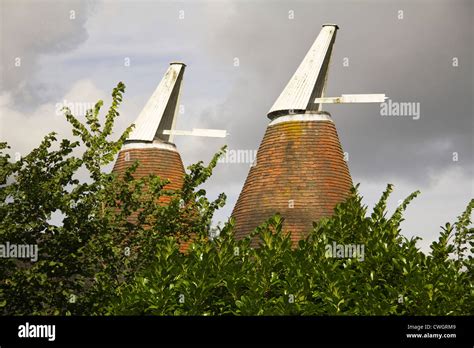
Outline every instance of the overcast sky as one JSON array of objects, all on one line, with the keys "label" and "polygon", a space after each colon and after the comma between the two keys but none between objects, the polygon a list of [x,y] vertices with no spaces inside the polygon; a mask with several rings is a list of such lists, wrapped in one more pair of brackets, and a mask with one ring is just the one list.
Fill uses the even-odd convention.
[{"label": "overcast sky", "polygon": [[[232,150],[256,150],[268,124],[267,113],[312,44],[324,23],[335,23],[339,26],[329,73],[327,94],[331,96],[355,93],[385,93],[393,103],[408,103],[419,108],[419,115],[384,117],[378,104],[327,105],[324,109],[331,113],[336,124],[343,149],[349,154],[349,167],[354,183],[361,183],[360,190],[370,208],[378,199],[388,182],[396,185],[390,201],[390,210],[417,188],[422,193],[409,207],[402,228],[404,235],[420,235],[424,240],[419,244],[424,250],[440,231],[439,226],[456,219],[474,195],[473,110],[473,1],[466,1],[247,1],[183,1],[179,2],[147,1],[39,1],[1,0],[0,140],[10,143],[13,153],[25,154],[38,145],[44,135],[54,130],[64,137],[71,137],[70,129],[63,116],[56,114],[57,104],[65,101],[82,105],[92,104],[101,98],[108,102],[111,90],[121,80],[127,87],[115,136],[135,119],[161,79],[171,60],[187,63],[181,101],[185,108],[177,123],[178,129],[205,128],[226,129],[231,135],[225,139],[178,137],[176,143],[186,166],[200,160],[208,161],[224,143]],[[219,164],[213,176],[205,187],[212,198],[222,191],[229,195],[226,207],[216,215],[217,220],[226,220],[230,214],[249,170],[249,164]]]}]

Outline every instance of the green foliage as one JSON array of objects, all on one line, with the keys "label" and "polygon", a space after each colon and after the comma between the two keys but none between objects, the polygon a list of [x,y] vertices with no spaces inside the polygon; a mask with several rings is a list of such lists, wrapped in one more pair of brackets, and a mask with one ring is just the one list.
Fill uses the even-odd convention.
[{"label": "green foliage", "polygon": [[[57,140],[54,133],[47,135],[38,148],[14,163],[4,151],[8,148],[7,143],[0,143],[0,208],[0,244],[38,244],[38,262],[22,259],[0,259],[0,312],[17,315],[32,314],[50,315],[99,314],[103,312],[105,303],[115,296],[115,290],[152,261],[158,240],[173,234],[176,244],[193,233],[199,236],[208,235],[213,212],[224,204],[226,196],[222,193],[216,201],[210,202],[206,199],[204,190],[196,190],[211,174],[219,154],[206,167],[200,162],[192,166],[186,175],[184,188],[179,191],[165,190],[166,181],[154,175],[136,180],[133,175],[139,163],[134,163],[120,180],[113,174],[103,173],[102,168],[113,160],[131,131],[131,126],[115,141],[109,140],[125,87],[121,82],[112,92],[112,102],[102,127],[98,115],[104,102],[100,101],[92,109],[87,111],[85,126],[65,108],[65,116],[72,126],[72,134],[81,141],[62,140],[57,150],[53,149]],[[167,205],[158,205],[157,200],[165,194],[171,202]],[[60,225],[53,225],[52,214],[63,216]],[[80,172],[86,173],[90,179],[82,183],[78,178]],[[131,223],[131,216],[138,216],[138,222]],[[83,145],[83,151],[78,157],[79,145]]]},{"label": "green foliage", "polygon": [[[215,211],[224,205],[226,197],[223,193],[214,201],[209,201],[200,185],[209,179],[224,148],[215,155],[206,167],[201,161],[189,167],[181,190],[166,190],[167,181],[153,175],[140,179],[133,177],[139,163],[134,163],[120,179],[103,171],[103,167],[113,161],[132,128],[128,128],[115,142],[110,139],[125,88],[120,82],[111,95],[113,99],[102,126],[99,115],[104,102],[100,101],[86,113],[86,124],[82,123],[65,108],[65,115],[78,141],[61,140],[59,144],[54,133],[47,135],[38,147],[17,161],[11,161],[6,143],[0,143],[0,243],[39,244],[39,261],[0,258],[0,312],[9,315],[80,315],[87,314],[176,315],[474,315],[473,263],[474,241],[471,219],[474,199],[454,224],[446,224],[427,256],[416,247],[417,238],[408,239],[401,234],[400,227],[405,209],[418,192],[412,194],[388,217],[387,202],[392,189],[390,184],[369,215],[356,186],[347,200],[336,207],[333,216],[318,221],[305,239],[293,246],[284,225],[284,218],[278,214],[260,225],[247,239],[234,239],[232,218],[219,230],[219,237],[209,238],[211,221]],[[352,245],[365,248],[358,255],[339,257],[334,248]],[[180,252],[180,242],[190,238],[192,243],[186,253]],[[52,216],[59,213],[63,218],[59,225],[52,224]],[[251,242],[255,237],[261,242],[258,248],[252,247]],[[78,180],[84,171],[89,180]],[[168,204],[157,204],[165,196]]]},{"label": "green foliage", "polygon": [[[403,210],[418,193],[413,193],[399,206],[391,217],[387,219],[386,202],[393,187],[389,184],[370,216],[366,216],[367,207],[363,206],[356,187],[347,201],[337,206],[333,217],[315,223],[313,231],[293,249],[289,235],[282,230],[283,218],[277,215],[258,227],[254,233],[260,240],[260,248],[251,248],[250,243],[252,236],[240,241],[234,241],[232,220],[220,230],[220,236],[212,241],[198,241],[193,244],[188,255],[181,255],[171,239],[158,244],[153,265],[121,288],[120,297],[111,303],[109,310],[112,314],[159,315],[362,315],[472,315],[474,311],[473,294],[472,257],[466,254],[466,245],[473,242],[472,229],[468,229],[474,199],[455,225],[457,230],[449,229],[442,232],[438,242],[432,243],[432,253],[427,256],[416,247],[417,238],[408,239],[399,234]],[[364,246],[364,258],[329,258],[325,247],[333,244],[356,244]]]}]

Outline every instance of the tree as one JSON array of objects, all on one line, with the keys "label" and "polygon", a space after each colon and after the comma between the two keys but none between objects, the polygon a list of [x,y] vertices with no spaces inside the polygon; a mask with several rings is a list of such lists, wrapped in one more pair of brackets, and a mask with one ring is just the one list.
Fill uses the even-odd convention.
[{"label": "tree", "polygon": [[[427,256],[416,247],[417,238],[408,239],[400,234],[403,211],[418,192],[413,193],[399,206],[391,217],[387,219],[386,202],[393,187],[389,185],[369,217],[356,187],[347,201],[338,205],[333,216],[315,223],[312,232],[293,249],[289,235],[282,230],[283,217],[276,215],[257,228],[252,235],[238,242],[233,237],[233,221],[226,224],[218,237],[212,241],[200,241],[193,244],[188,257],[181,257],[172,240],[160,240],[154,260],[148,268],[120,289],[120,297],[110,303],[109,312],[113,314],[142,315],[220,315],[224,314],[245,315],[468,315],[474,314],[472,264],[472,256],[467,251],[467,245],[473,246],[473,229],[468,227],[474,203],[473,199],[453,227],[447,223],[437,242],[431,244],[431,253]],[[363,252],[351,257],[338,257],[327,249],[335,244],[344,246],[352,245],[364,246]],[[261,242],[259,248],[252,248],[249,241],[257,235]]]},{"label": "tree", "polygon": [[[110,140],[125,86],[120,82],[112,93],[113,100],[102,126],[99,120],[102,100],[86,113],[86,124],[82,124],[67,108],[65,113],[77,142],[64,139],[58,142],[54,133],[48,134],[37,148],[14,163],[6,152],[8,144],[0,142],[0,244],[38,244],[39,250],[38,261],[0,258],[0,307],[3,314],[28,315],[140,314],[161,315],[409,315],[474,315],[473,259],[474,243],[471,219],[474,199],[454,224],[446,224],[427,256],[416,247],[417,238],[408,239],[401,234],[400,226],[404,211],[419,192],[412,193],[388,218],[386,204],[392,189],[390,184],[369,216],[356,186],[347,200],[336,207],[333,216],[316,222],[306,238],[293,247],[288,232],[283,229],[284,218],[278,214],[263,223],[247,238],[235,241],[232,218],[220,230],[216,239],[209,236],[213,213],[225,204],[225,194],[210,202],[199,185],[208,180],[224,148],[215,155],[206,167],[202,161],[188,167],[181,190],[165,190],[167,181],[153,175],[138,179],[133,176],[140,163],[135,162],[120,179],[102,168],[113,160],[131,131],[131,126],[115,141]],[[190,237],[192,242],[186,254],[180,251],[180,243]],[[54,225],[50,217],[59,212],[63,218],[60,224]],[[261,242],[258,248],[251,247],[251,240],[257,236]],[[81,181],[79,174],[83,170],[90,178]],[[167,196],[167,204],[157,204],[162,196]]]},{"label": "tree", "polygon": [[[66,118],[72,126],[72,133],[79,141],[62,140],[56,150],[57,141],[55,133],[48,134],[38,147],[16,162],[10,161],[10,156],[4,152],[9,146],[5,143],[0,143],[0,182],[4,184],[0,188],[0,244],[37,244],[39,249],[38,261],[11,259],[0,259],[0,306],[5,314],[101,314],[104,303],[114,296],[115,289],[152,260],[156,240],[169,236],[178,244],[180,239],[188,237],[191,233],[202,235],[208,233],[213,212],[225,203],[225,195],[221,194],[215,202],[209,202],[205,196],[206,192],[196,188],[207,180],[216,164],[218,155],[206,166],[201,162],[191,166],[186,175],[184,189],[177,191],[163,190],[167,182],[154,175],[136,180],[133,175],[139,163],[135,163],[127,171],[121,180],[111,173],[104,173],[102,168],[113,160],[131,131],[131,126],[115,141],[109,140],[125,88],[122,82],[112,92],[112,103],[105,117],[104,126],[100,125],[99,114],[104,102],[100,101],[86,113],[86,124],[82,124],[68,109],[64,109]],[[172,197],[167,206],[157,206],[156,202],[162,194]],[[53,213],[63,215],[62,224],[55,225],[50,221]],[[89,180],[79,181],[78,174],[81,170],[87,173]],[[139,214],[138,223],[130,223],[128,218],[133,214]],[[74,151],[78,152],[80,144],[85,148],[80,156],[74,155]],[[180,207],[183,200],[186,207]]]}]

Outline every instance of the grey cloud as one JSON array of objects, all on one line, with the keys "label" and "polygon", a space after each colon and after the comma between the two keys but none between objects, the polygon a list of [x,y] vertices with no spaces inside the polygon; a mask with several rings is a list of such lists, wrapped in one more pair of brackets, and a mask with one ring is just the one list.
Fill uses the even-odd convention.
[{"label": "grey cloud", "polygon": [[[429,173],[446,170],[456,164],[472,175],[473,169],[472,45],[473,33],[470,19],[473,7],[471,2],[446,2],[427,5],[422,2],[397,4],[369,2],[363,3],[346,3],[342,6],[318,2],[279,2],[270,6],[266,3],[235,3],[232,18],[215,29],[215,34],[208,42],[211,59],[217,64],[231,64],[232,56],[240,59],[239,76],[229,97],[215,112],[221,120],[226,120],[233,137],[229,138],[230,145],[239,148],[258,145],[266,128],[265,114],[289,79],[320,30],[320,25],[326,22],[335,22],[340,25],[329,76],[328,94],[385,92],[394,102],[420,102],[421,116],[419,120],[396,117],[381,117],[379,105],[327,106],[337,124],[343,148],[350,153],[350,168],[356,182],[359,177],[390,180],[400,177],[429,186]],[[452,67],[452,57],[459,57],[460,67]],[[459,153],[459,162],[452,163],[453,152]],[[294,10],[295,19],[288,20],[288,10]],[[342,63],[344,57],[349,57],[349,67],[344,67]],[[441,149],[436,145],[442,139],[448,145]],[[398,20],[398,10],[403,10],[404,19]]]},{"label": "grey cloud", "polygon": [[[1,58],[0,73],[2,77],[2,82],[0,86],[0,91],[7,90],[12,93],[14,98],[20,101],[19,105],[20,109],[30,104],[35,104],[39,100],[45,101],[45,97],[48,93],[48,86],[34,80],[36,74],[41,68],[41,56],[47,54],[57,54],[70,51],[86,40],[88,36],[85,26],[86,21],[93,7],[93,3],[89,1],[40,1],[36,2],[23,0],[3,0],[0,5],[0,15],[2,19],[1,30]],[[18,57],[21,61],[21,66],[15,66]]]},{"label": "grey cloud", "polygon": [[[323,23],[334,22],[340,26],[334,49],[328,84],[328,94],[335,96],[345,93],[385,93],[395,102],[420,102],[422,115],[419,120],[380,116],[379,105],[336,105],[327,107],[335,120],[343,148],[349,153],[349,165],[354,182],[377,184],[372,200],[376,200],[387,181],[428,193],[447,172],[461,170],[460,180],[442,180],[443,190],[452,191],[450,186],[465,186],[473,176],[473,61],[472,52],[473,32],[472,21],[474,4],[468,0],[431,2],[353,1],[273,1],[133,2],[104,2],[88,21],[83,17],[72,26],[61,16],[69,14],[70,2],[49,2],[39,9],[21,2],[2,2],[2,18],[8,5],[16,13],[24,13],[31,26],[21,26],[13,16],[2,23],[2,43],[2,64],[12,61],[3,57],[14,48],[25,56],[32,54],[34,63],[2,79],[6,91],[21,93],[22,98],[15,101],[15,109],[31,105],[35,97],[26,100],[29,91],[46,97],[53,86],[66,77],[63,88],[82,78],[90,79],[102,90],[110,91],[120,79],[126,83],[127,91],[120,123],[122,128],[133,121],[162,76],[170,60],[183,60],[187,65],[182,101],[186,106],[186,113],[178,118],[178,128],[225,128],[232,134],[226,139],[177,138],[176,142],[186,164],[209,159],[226,142],[230,149],[256,149],[261,141],[268,123],[267,112],[284,87],[318,34]],[[228,204],[218,218],[222,219],[230,213],[249,170],[248,164],[219,164],[206,187],[213,196],[223,191],[229,194]],[[433,194],[426,196],[436,203],[436,213],[423,212],[420,204],[417,225],[440,217],[445,199],[457,201],[456,210],[466,202],[466,198]],[[75,6],[81,14],[90,10],[89,3],[81,2]],[[124,54],[132,58],[132,66],[125,70],[121,61]],[[451,67],[452,57],[459,57],[459,68]],[[452,162],[452,152],[459,152],[459,162]],[[41,81],[30,82],[40,69]],[[177,12],[185,10],[185,20],[179,20]],[[349,57],[349,67],[343,67],[343,57]],[[473,196],[472,188],[465,187],[466,195]],[[397,19],[399,9],[403,11],[404,20]],[[290,10],[294,11],[294,20],[287,18]],[[15,36],[5,34],[17,27]],[[240,66],[232,65],[237,56]],[[66,54],[50,56],[68,50]]]}]

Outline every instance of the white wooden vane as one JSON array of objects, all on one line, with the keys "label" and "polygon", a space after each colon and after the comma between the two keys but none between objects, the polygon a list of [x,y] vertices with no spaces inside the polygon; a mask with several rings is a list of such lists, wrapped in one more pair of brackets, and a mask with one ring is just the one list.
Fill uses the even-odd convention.
[{"label": "white wooden vane", "polygon": [[321,105],[327,103],[382,103],[388,98],[383,94],[344,94],[339,97],[324,97],[326,87],[329,67],[334,43],[338,26],[334,24],[324,24],[319,35],[294,74],[268,113],[268,117],[272,119],[283,115],[303,113],[309,113],[321,111]]},{"label": "white wooden vane", "polygon": [[158,142],[173,143],[173,136],[185,135],[211,137],[226,137],[227,133],[226,130],[208,129],[194,129],[190,131],[178,130],[175,129],[176,119],[178,114],[180,97],[184,71],[186,64],[178,62],[172,62],[161,81],[139,115],[134,123],[135,127],[129,136],[126,142]]}]

